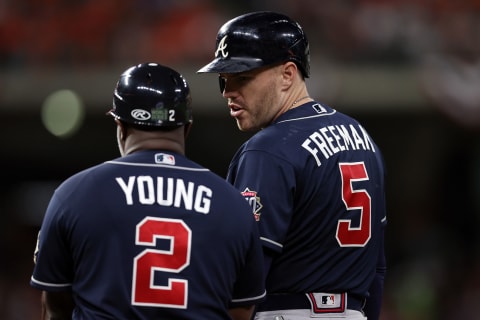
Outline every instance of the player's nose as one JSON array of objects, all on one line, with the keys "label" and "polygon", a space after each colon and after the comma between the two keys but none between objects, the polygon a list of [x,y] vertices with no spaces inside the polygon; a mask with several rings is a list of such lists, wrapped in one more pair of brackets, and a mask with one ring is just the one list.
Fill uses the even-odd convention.
[{"label": "player's nose", "polygon": [[227,80],[225,78],[223,82],[223,87],[221,87],[221,92],[223,97],[227,99],[228,99],[232,98],[235,94],[235,90],[232,90],[232,85],[229,85]]}]

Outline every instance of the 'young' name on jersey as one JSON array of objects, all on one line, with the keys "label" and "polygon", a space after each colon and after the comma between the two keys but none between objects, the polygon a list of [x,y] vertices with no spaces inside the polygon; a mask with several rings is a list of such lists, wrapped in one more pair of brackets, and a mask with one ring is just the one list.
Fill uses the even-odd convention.
[{"label": "'young' name on jersey", "polygon": [[320,154],[326,159],[339,152],[350,150],[362,150],[375,152],[374,145],[366,131],[362,126],[350,124],[347,128],[345,125],[332,125],[323,127],[314,132],[302,143],[302,147],[312,154],[316,161],[317,166],[321,166]]},{"label": "'young' name on jersey", "polygon": [[193,182],[187,182],[181,179],[146,176],[130,176],[127,181],[121,177],[117,177],[116,180],[124,193],[127,205],[132,205],[136,202],[145,205],[152,205],[156,204],[162,206],[184,208],[187,210],[193,210],[199,213],[208,214],[210,210],[211,200],[213,193],[211,189],[203,185],[197,185]]}]

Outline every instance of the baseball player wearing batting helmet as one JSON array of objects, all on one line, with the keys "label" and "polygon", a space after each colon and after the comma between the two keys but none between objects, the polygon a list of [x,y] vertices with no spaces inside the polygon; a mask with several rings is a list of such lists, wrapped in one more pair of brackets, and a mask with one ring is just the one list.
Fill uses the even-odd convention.
[{"label": "baseball player wearing batting helmet", "polygon": [[243,131],[259,131],[240,147],[230,163],[227,180],[240,190],[251,206],[259,227],[264,250],[267,299],[257,307],[255,319],[307,319],[312,318],[379,319],[386,265],[384,250],[384,228],[386,224],[385,183],[385,169],[381,151],[367,131],[358,121],[310,97],[304,80],[309,76],[309,43],[302,27],[286,15],[273,12],[251,12],[237,17],[225,23],[219,30],[216,40],[215,58],[197,72],[219,74],[220,90],[239,129]]},{"label": "baseball player wearing batting helmet", "polygon": [[122,74],[114,91],[112,115],[117,125],[117,138],[121,157],[87,169],[70,177],[57,188],[50,201],[39,234],[31,285],[41,290],[46,319],[239,319],[244,320],[251,319],[254,306],[265,297],[263,268],[257,267],[263,263],[262,251],[257,226],[244,199],[233,186],[217,175],[186,158],[185,153],[185,142],[192,120],[190,89],[186,81],[178,72],[160,64],[146,63],[131,67]]}]

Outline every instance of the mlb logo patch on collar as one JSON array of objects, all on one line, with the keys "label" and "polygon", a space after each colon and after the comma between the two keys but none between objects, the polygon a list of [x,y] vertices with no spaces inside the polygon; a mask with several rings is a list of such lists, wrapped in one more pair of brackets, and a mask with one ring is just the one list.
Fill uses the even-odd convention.
[{"label": "mlb logo patch on collar", "polygon": [[159,153],[155,154],[155,163],[160,164],[175,165],[175,158],[173,155],[162,153]]}]

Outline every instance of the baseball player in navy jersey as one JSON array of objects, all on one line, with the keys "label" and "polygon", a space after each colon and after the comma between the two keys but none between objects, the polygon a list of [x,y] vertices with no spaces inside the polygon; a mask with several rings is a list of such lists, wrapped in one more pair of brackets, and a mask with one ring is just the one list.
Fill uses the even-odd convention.
[{"label": "baseball player in navy jersey", "polygon": [[265,298],[263,258],[257,225],[244,199],[233,186],[217,175],[186,158],[185,153],[185,140],[192,122],[190,90],[186,81],[179,73],[165,66],[146,62],[130,68],[121,75],[114,92],[112,115],[117,125],[117,139],[121,157],[95,166],[74,175],[61,184],[52,196],[40,230],[31,285],[41,290],[45,310],[44,319],[239,319],[246,320],[252,317],[254,305]]},{"label": "baseball player in navy jersey", "polygon": [[309,77],[309,46],[307,38],[301,26],[287,16],[273,12],[254,12],[236,17],[223,25],[217,34],[215,58],[197,72],[219,74],[220,90],[240,131],[257,131],[235,154],[229,166],[227,180],[240,190],[250,205],[259,227],[263,244],[267,294],[266,300],[257,306],[255,319],[379,319],[386,266],[384,251],[384,228],[386,223],[384,162],[379,148],[363,126],[356,120],[310,97],[306,87],[305,78]]}]

